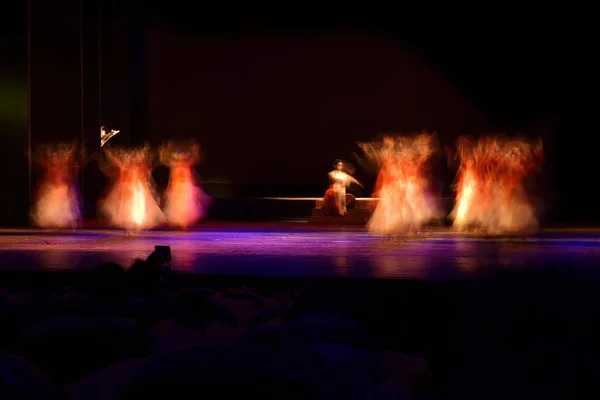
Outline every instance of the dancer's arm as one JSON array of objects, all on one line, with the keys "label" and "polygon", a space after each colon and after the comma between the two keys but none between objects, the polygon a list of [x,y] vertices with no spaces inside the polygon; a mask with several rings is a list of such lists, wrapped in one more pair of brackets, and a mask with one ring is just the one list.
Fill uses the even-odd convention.
[{"label": "dancer's arm", "polygon": [[348,176],[348,177],[351,183],[355,184],[361,187],[362,188],[363,186],[358,180],[353,177],[349,175]]}]

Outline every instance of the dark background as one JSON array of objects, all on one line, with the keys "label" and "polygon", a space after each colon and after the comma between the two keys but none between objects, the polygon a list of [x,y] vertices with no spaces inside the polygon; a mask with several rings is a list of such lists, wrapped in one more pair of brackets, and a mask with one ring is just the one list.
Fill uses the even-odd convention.
[{"label": "dark background", "polygon": [[[358,140],[368,140],[385,131],[414,132],[424,128],[437,131],[443,145],[452,145],[458,135],[491,132],[519,133],[543,137],[547,156],[543,184],[547,220],[557,223],[594,223],[599,219],[594,178],[597,158],[591,114],[593,100],[590,38],[583,10],[573,13],[563,10],[499,10],[478,13],[473,10],[409,14],[390,9],[282,10],[232,8],[224,10],[184,2],[82,1],[67,0],[58,4],[44,0],[31,0],[31,143],[78,138],[92,152],[98,148],[98,127],[103,122],[122,130],[114,142],[128,146],[148,140],[155,145],[168,138],[195,137],[202,145],[205,157],[199,171],[210,194],[219,195],[225,186],[237,196],[320,196],[326,184],[326,173],[335,158],[351,158]],[[1,224],[9,224],[26,216],[30,190],[27,161],[27,2],[14,2],[3,6],[2,98],[0,166],[4,172]],[[84,194],[92,205],[103,184],[90,162],[82,176]],[[453,170],[440,177],[449,193]],[[359,169],[357,176],[370,184],[372,175]]]},{"label": "dark background", "polygon": [[0,225],[11,224],[24,219],[27,214],[29,206],[29,171],[26,155],[28,143],[28,103],[27,66],[27,2],[15,3],[3,3],[0,9],[0,38],[2,42],[0,54],[0,170],[1,174],[0,199]]}]

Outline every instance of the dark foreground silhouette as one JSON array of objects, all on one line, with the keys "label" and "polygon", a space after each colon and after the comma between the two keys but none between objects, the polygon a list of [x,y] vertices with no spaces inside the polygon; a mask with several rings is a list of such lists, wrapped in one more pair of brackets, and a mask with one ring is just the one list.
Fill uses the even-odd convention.
[{"label": "dark foreground silhouette", "polygon": [[126,271],[116,264],[104,264],[87,273],[69,277],[35,272],[26,279],[6,278],[0,286],[0,399],[135,399],[162,396],[173,399],[210,394],[226,398],[241,395],[277,399],[532,398],[577,398],[593,389],[596,376],[600,376],[597,320],[600,296],[595,280],[580,280],[565,271],[508,272],[472,282],[356,280],[318,280],[185,276],[167,273],[150,259],[137,262]]}]

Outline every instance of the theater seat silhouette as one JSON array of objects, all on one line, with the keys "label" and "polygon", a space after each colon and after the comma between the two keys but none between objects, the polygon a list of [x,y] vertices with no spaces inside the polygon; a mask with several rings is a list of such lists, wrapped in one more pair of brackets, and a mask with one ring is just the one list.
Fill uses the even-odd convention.
[{"label": "theater seat silhouette", "polygon": [[45,399],[52,400],[58,398],[49,380],[41,375],[41,373],[28,361],[22,357],[5,351],[0,349],[0,398],[4,400],[21,399]]},{"label": "theater seat silhouette", "polygon": [[141,368],[133,378],[131,385],[119,399],[146,399],[150,396],[177,398],[189,398],[191,392],[198,396],[208,393],[219,393],[219,397],[228,398],[241,395],[248,396],[260,396],[265,399],[326,399],[375,398],[378,390],[370,378],[370,371],[359,362],[347,362],[350,359],[356,361],[354,357],[339,357],[340,352],[353,353],[350,347],[340,348],[336,351],[316,348],[268,348],[257,346],[234,345],[209,348],[190,349],[156,358]]},{"label": "theater seat silhouette", "polygon": [[37,365],[43,373],[48,374],[57,384],[65,383],[111,364],[130,358],[149,354],[147,334],[132,321],[126,318],[110,317],[56,317],[41,325],[25,332],[25,356]]}]

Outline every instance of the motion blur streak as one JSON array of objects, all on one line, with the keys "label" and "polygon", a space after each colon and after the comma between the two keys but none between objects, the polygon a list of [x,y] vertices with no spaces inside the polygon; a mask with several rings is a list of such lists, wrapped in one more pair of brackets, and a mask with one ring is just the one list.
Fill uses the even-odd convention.
[{"label": "motion blur streak", "polygon": [[499,136],[482,137],[475,141],[460,137],[456,148],[460,163],[455,207],[451,214],[453,225],[459,231],[475,230],[491,234],[505,234],[527,232],[537,229],[538,221],[535,207],[530,199],[526,184],[528,179],[533,177],[535,171],[540,167],[543,156],[543,148],[541,139],[534,143],[519,139],[510,139]]},{"label": "motion blur streak", "polygon": [[106,174],[113,180],[112,185],[107,195],[100,203],[100,210],[107,218],[110,225],[132,232],[148,229],[164,222],[164,217],[158,205],[151,176],[151,152],[148,146],[137,149],[130,149],[108,148],[104,150],[105,157],[103,168]]},{"label": "motion blur streak", "polygon": [[76,157],[79,148],[75,142],[71,144],[56,144],[41,147],[34,156],[34,160],[42,169],[41,182],[36,192],[34,207],[32,214],[32,219],[35,225],[44,228],[76,228],[81,220],[79,197],[76,182],[76,174],[77,166]]},{"label": "motion blur streak", "polygon": [[428,174],[428,163],[437,148],[437,144],[435,134],[424,132],[409,136],[385,136],[381,142],[358,143],[370,160],[379,166],[379,174],[373,195],[380,198],[371,218],[367,225],[370,232],[381,234],[392,234],[415,233],[424,225],[432,220],[443,216],[439,207],[431,193]]},{"label": "motion blur streak", "polygon": [[206,205],[208,197],[204,193],[199,185],[199,180],[194,175],[193,167],[199,160],[199,146],[195,144],[182,145],[169,141],[161,146],[160,153],[160,159],[162,164],[170,168],[170,178],[168,187],[166,193],[166,202],[164,210],[166,219],[169,224],[184,229],[194,224],[206,216]]}]

